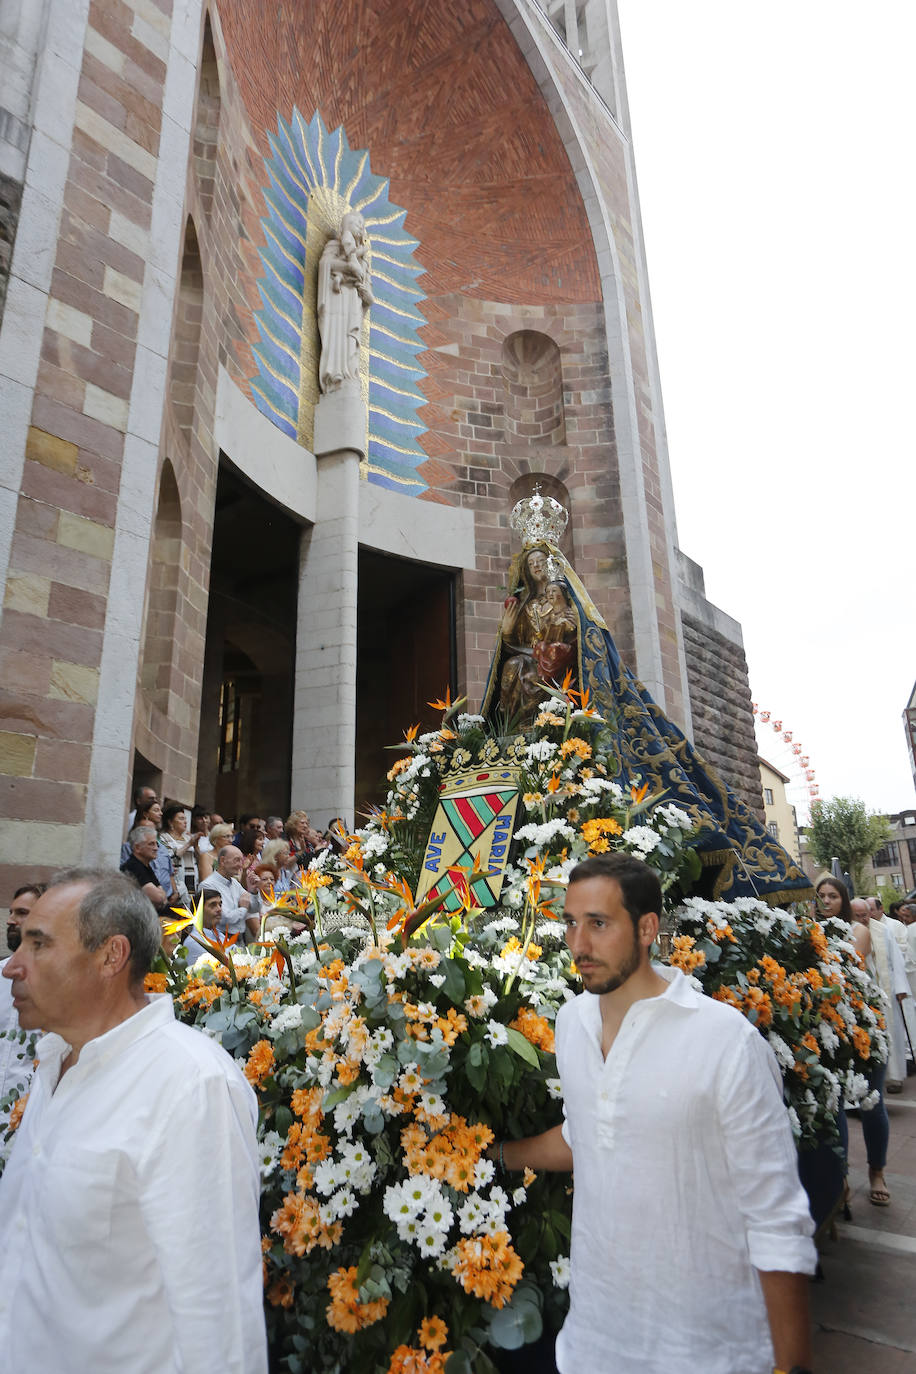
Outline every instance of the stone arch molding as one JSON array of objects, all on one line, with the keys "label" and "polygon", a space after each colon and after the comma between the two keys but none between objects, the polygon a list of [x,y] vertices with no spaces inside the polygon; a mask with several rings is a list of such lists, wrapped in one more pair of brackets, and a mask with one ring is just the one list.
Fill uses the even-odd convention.
[{"label": "stone arch molding", "polygon": [[141,672],[141,684],[153,705],[163,712],[167,711],[175,642],[182,546],[182,505],[174,468],[170,460],[165,458],[161,471],[151,550],[149,593],[147,604],[146,629]]}]

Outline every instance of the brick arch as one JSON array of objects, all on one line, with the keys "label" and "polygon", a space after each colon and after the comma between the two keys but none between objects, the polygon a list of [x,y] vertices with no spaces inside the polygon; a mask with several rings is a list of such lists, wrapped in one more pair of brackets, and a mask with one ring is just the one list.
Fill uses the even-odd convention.
[{"label": "brick arch", "polygon": [[311,0],[306,23],[298,0],[219,0],[218,13],[229,65],[263,156],[269,152],[267,137],[296,105],[307,120],[317,108],[330,129],[342,124],[353,148],[369,148],[373,171],[390,178],[390,200],[408,210],[406,228],[420,240],[417,256],[427,270],[421,284],[428,298],[450,293],[509,302],[600,300],[600,278],[587,217],[569,159],[543,95],[494,0],[430,5],[427,0],[399,0],[374,6],[329,0]]}]

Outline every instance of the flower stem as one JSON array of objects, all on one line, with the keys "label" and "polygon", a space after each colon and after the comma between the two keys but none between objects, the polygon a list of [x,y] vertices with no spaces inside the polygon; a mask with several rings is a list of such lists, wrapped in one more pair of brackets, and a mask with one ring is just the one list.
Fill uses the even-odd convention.
[{"label": "flower stem", "polygon": [[[297,992],[297,983],[293,963],[292,954],[286,941],[278,937],[276,940],[276,946],[284,956],[289,974],[291,992],[294,1000],[298,1001]],[[316,957],[318,954],[317,946],[315,943],[314,933],[310,932],[312,936],[313,945],[315,948]]]}]

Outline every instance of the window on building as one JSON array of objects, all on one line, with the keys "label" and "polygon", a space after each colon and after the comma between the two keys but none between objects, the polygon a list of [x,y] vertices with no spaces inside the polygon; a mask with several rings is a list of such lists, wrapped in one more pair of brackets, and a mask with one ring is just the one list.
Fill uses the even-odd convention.
[{"label": "window on building", "polygon": [[907,839],[907,844],[910,861],[914,869],[916,869],[916,839]]},{"label": "window on building", "polygon": [[764,797],[765,805],[770,806],[774,805],[774,794],[772,789],[768,788],[764,788]]},{"label": "window on building", "polygon": [[882,867],[888,867],[893,864],[899,864],[899,859],[898,844],[892,841],[876,853],[872,860],[873,867],[877,868]]},{"label": "window on building", "polygon": [[778,825],[775,821],[769,823],[767,827],[770,834],[773,838],[778,839],[779,835]]},{"label": "window on building", "polygon": [[219,716],[219,772],[224,773],[237,771],[239,766],[241,734],[241,703],[235,683],[231,678],[223,682],[220,689]]}]

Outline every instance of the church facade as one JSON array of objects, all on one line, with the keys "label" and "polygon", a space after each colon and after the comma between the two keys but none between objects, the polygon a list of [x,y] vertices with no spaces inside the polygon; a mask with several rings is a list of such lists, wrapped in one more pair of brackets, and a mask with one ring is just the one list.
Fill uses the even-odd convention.
[{"label": "church facade", "polygon": [[[0,638],[1,901],[26,876],[118,853],[132,783],[221,811],[308,809],[320,826],[379,797],[389,746],[447,689],[478,709],[515,552],[508,512],[537,485],[571,513],[564,550],[609,625],[624,660],[745,800],[762,810],[740,627],[706,601],[701,570],[679,553],[615,3],[514,0],[270,0],[24,0],[5,7],[0,122],[0,572],[5,588]],[[319,386],[318,274],[322,250],[348,213],[364,220],[372,287],[359,336],[359,374],[344,404]]]}]

